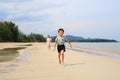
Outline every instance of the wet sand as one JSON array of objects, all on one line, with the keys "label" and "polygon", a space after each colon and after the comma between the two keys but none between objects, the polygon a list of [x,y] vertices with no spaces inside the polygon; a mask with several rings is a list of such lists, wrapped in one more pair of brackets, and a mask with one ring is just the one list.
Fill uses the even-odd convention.
[{"label": "wet sand", "polygon": [[[0,74],[0,80],[120,80],[120,60],[108,58],[100,56],[98,56],[87,54],[80,52],[69,50],[65,53],[65,63],[64,65],[60,65],[58,62],[57,55],[57,51],[53,52],[48,50],[45,44],[41,43],[32,43],[32,46],[29,46],[28,48],[21,50],[19,50],[20,57],[18,57],[18,59],[13,61],[6,64],[10,71],[5,73]],[[12,47],[15,45],[20,45],[17,43],[0,43],[1,46],[1,44],[3,45],[2,47],[0,46],[0,49],[8,47]],[[24,43],[20,43],[23,45],[24,45]],[[0,64],[4,64],[2,63],[0,63]],[[10,66],[11,65],[13,66]]]}]

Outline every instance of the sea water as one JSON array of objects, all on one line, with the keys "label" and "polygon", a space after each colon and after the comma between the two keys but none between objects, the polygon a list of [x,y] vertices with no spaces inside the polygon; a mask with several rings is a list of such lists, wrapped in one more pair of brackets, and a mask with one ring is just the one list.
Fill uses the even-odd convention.
[{"label": "sea water", "polygon": [[112,42],[114,43],[110,42],[112,43],[92,43],[86,42],[82,43],[78,42],[73,42],[72,45],[73,45],[73,49],[70,50],[80,51],[78,52],[84,52],[90,54],[101,56],[103,56],[111,58],[120,59],[120,43],[115,42],[117,43]]}]

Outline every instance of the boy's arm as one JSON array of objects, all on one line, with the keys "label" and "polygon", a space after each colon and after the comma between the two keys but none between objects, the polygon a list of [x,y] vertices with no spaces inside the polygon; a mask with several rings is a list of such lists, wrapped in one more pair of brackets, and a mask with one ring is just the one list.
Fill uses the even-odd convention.
[{"label": "boy's arm", "polygon": [[55,51],[57,43],[55,41],[54,46],[53,52],[54,51]]},{"label": "boy's arm", "polygon": [[71,43],[68,39],[67,42],[70,46],[72,49],[72,47]]}]

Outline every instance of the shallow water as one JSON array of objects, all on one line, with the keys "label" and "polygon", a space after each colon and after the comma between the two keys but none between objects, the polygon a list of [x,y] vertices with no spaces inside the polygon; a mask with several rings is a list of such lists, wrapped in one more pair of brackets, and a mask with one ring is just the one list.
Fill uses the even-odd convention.
[{"label": "shallow water", "polygon": [[2,62],[6,62],[11,61],[16,59],[17,56],[18,58],[19,54],[17,50],[25,49],[27,47],[18,47],[16,48],[7,48],[0,50],[0,64]]},{"label": "shallow water", "polygon": [[109,58],[120,59],[120,43],[72,43],[73,47],[73,49],[70,49],[76,51],[83,52],[94,55],[108,57]]},{"label": "shallow water", "polygon": [[102,52],[108,52],[113,53],[120,54],[120,43],[72,43],[73,46],[78,48],[82,48],[90,50],[102,51],[100,52],[104,51]]}]

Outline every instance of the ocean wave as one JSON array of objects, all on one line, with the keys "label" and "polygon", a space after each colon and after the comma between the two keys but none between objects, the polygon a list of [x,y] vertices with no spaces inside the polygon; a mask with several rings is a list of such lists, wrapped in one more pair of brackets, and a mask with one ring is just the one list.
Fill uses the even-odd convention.
[{"label": "ocean wave", "polygon": [[72,48],[66,48],[74,51],[75,51],[89,54],[99,56],[107,57],[108,58],[119,59],[120,61],[120,55],[116,54],[112,53],[114,52],[103,51],[94,49],[83,48],[77,47],[73,47],[75,48],[70,49]]}]

